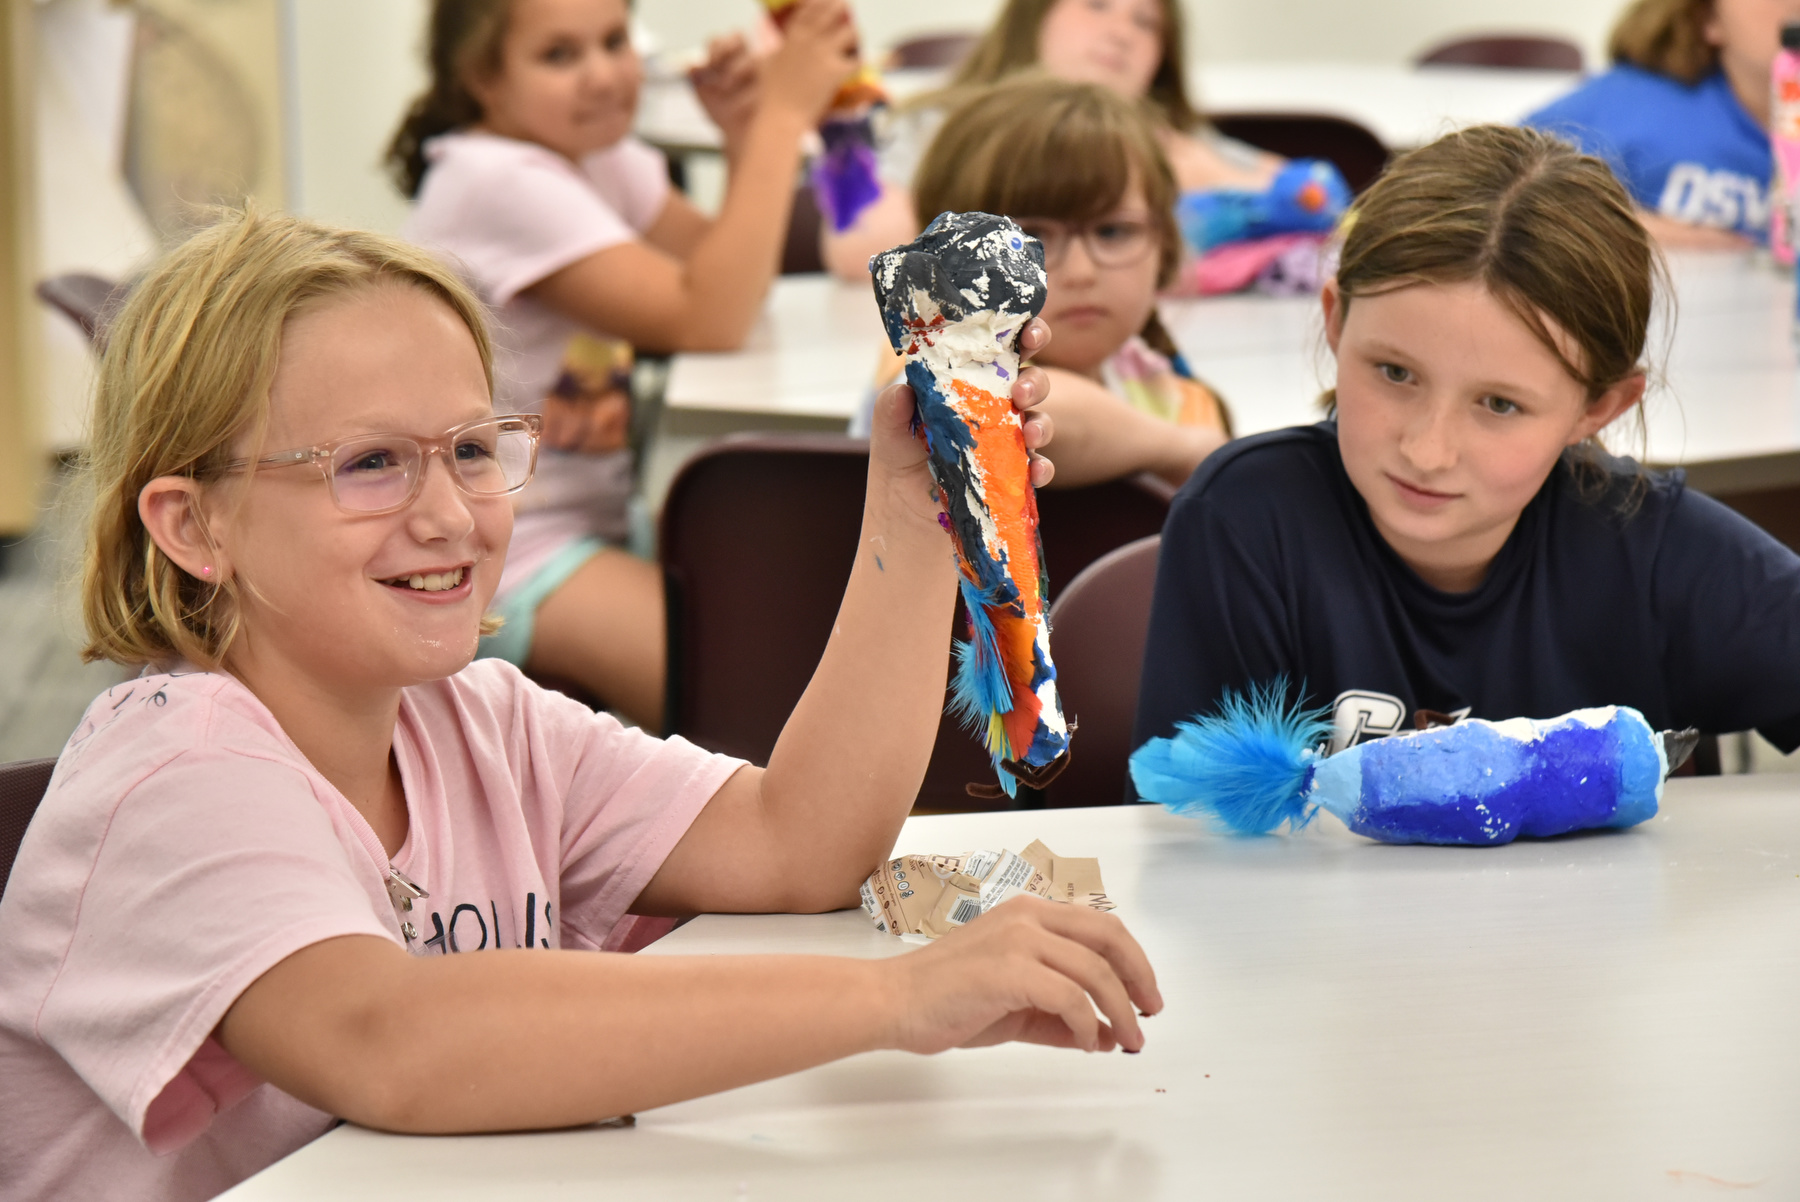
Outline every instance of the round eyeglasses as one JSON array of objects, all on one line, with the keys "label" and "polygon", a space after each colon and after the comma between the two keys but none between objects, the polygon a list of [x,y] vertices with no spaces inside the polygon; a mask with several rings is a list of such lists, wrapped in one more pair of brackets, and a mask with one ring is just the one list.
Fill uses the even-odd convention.
[{"label": "round eyeglasses", "polygon": [[[465,493],[482,497],[501,496],[519,491],[530,481],[535,469],[542,419],[534,413],[481,418],[454,428],[437,440],[422,440],[403,434],[361,435],[258,457],[255,466],[274,468],[311,463],[320,470],[339,509],[367,516],[393,512],[410,505],[422,488],[427,459],[441,453],[451,470],[452,478]],[[250,468],[252,460],[239,459],[222,466],[223,473]]]},{"label": "round eyeglasses", "polygon": [[1083,242],[1088,256],[1095,265],[1105,268],[1126,267],[1141,261],[1156,245],[1156,233],[1146,220],[1109,218],[1084,224],[1077,224],[1041,219],[1022,220],[1018,223],[1023,230],[1043,244],[1046,270],[1055,270],[1062,264],[1072,243],[1078,239]]}]

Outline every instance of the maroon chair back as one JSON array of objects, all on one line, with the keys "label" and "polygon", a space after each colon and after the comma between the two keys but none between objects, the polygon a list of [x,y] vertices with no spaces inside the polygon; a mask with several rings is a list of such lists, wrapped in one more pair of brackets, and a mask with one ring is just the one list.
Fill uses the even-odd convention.
[{"label": "maroon chair back", "polygon": [[1533,35],[1486,35],[1452,39],[1419,56],[1416,62],[1418,66],[1441,65],[1474,66],[1493,68],[1551,70],[1578,72],[1584,68],[1583,54],[1578,45],[1566,39]]},{"label": "maroon chair back", "polygon": [[[763,764],[824,651],[854,561],[866,481],[867,441],[845,437],[744,435],[720,441],[686,463],[671,485],[662,515],[661,548],[669,599],[668,729],[702,746]],[[1159,482],[1129,478],[1081,489],[1048,490],[1039,494],[1042,534],[1053,587],[1114,547],[1160,530],[1171,490]],[[977,742],[945,715],[917,806],[933,810],[989,809],[995,803],[970,797],[965,786],[993,782],[993,771]],[[946,679],[952,632],[945,630]],[[964,628],[960,610],[953,630]]]},{"label": "maroon chair back", "polygon": [[1046,805],[1053,807],[1108,805],[1122,803],[1161,538],[1153,535],[1120,547],[1088,566],[1058,597],[1051,614],[1059,686],[1066,712],[1079,722],[1069,766],[1046,790]]},{"label": "maroon chair back", "polygon": [[0,763],[0,893],[2,893],[25,833],[46,791],[57,762],[54,758]]},{"label": "maroon chair back", "polygon": [[912,37],[897,44],[889,53],[887,67],[891,70],[956,67],[970,53],[981,36],[976,32],[949,32]]},{"label": "maroon chair back", "polygon": [[780,270],[782,274],[801,274],[822,272],[826,269],[822,255],[821,242],[823,217],[810,184],[804,182],[795,188]]},{"label": "maroon chair back", "polygon": [[124,291],[117,282],[94,274],[77,272],[49,277],[38,282],[34,291],[41,301],[61,312],[78,325],[89,340],[97,345],[103,340],[106,324],[123,298]]},{"label": "maroon chair back", "polygon": [[660,546],[668,593],[669,668],[667,729],[710,749],[763,763],[822,655],[855,558],[868,467],[867,440],[827,435],[746,435],[722,440],[688,460],[672,481],[661,518]]},{"label": "maroon chair back", "polygon": [[1286,158],[1326,159],[1336,165],[1353,191],[1360,193],[1380,175],[1390,156],[1389,149],[1368,128],[1345,118],[1322,114],[1235,112],[1208,113],[1208,119],[1222,134]]}]

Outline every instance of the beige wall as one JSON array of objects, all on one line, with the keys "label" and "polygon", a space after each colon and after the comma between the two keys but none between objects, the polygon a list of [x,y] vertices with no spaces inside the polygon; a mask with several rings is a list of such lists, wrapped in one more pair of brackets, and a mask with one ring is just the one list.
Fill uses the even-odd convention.
[{"label": "beige wall", "polygon": [[0,0],[0,538],[16,537],[34,527],[42,462],[36,451],[38,416],[33,400],[39,357],[31,334],[35,326],[25,318],[34,305],[29,292],[36,268],[33,136],[29,109],[32,94],[30,0]]}]

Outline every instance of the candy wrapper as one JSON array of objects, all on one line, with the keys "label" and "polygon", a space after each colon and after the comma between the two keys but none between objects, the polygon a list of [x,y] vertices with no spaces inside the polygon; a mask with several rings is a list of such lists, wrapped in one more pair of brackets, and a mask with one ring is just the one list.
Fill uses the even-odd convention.
[{"label": "candy wrapper", "polygon": [[953,708],[989,750],[1003,792],[1013,796],[1017,780],[1042,788],[1065,765],[1070,734],[1057,693],[1045,601],[1047,583],[1021,420],[1009,397],[1020,367],[1018,340],[1022,329],[1043,307],[1046,284],[1042,247],[1008,219],[983,213],[944,213],[915,242],[884,252],[870,261],[875,291],[891,343],[903,353],[932,472],[947,512],[939,517],[954,539],[969,623],[968,640],[958,645]]},{"label": "candy wrapper", "polygon": [[1017,855],[1009,851],[977,851],[962,855],[906,855],[885,863],[861,886],[862,906],[880,931],[904,937],[937,938],[1022,892],[1103,911],[1115,909],[1104,890],[1097,859],[1060,857],[1036,840]]},{"label": "candy wrapper", "polygon": [[1132,755],[1129,769],[1140,796],[1182,813],[1204,813],[1236,833],[1257,834],[1305,825],[1323,808],[1359,834],[1388,843],[1499,845],[1521,836],[1547,837],[1585,829],[1634,826],[1657,813],[1664,778],[1692,752],[1697,732],[1655,732],[1638,711],[1625,707],[1584,708],[1550,720],[1513,719],[1495,722],[1477,719],[1361,743],[1327,757],[1318,751],[1330,728],[1322,713],[1286,708],[1278,687],[1227,698],[1217,715],[1180,725],[1174,738],[1150,740]]},{"label": "candy wrapper", "polygon": [[[865,61],[840,86],[818,128],[825,149],[812,164],[812,186],[820,211],[838,234],[848,229],[866,207],[880,197],[880,189],[874,145],[873,112],[890,101],[877,72]],[[799,0],[762,0],[777,28],[785,28]]]}]

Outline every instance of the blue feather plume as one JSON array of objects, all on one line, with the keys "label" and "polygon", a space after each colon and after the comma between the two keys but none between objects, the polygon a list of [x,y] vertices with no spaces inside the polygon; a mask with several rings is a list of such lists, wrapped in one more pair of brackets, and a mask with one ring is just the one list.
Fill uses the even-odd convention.
[{"label": "blue feather plume", "polygon": [[1286,822],[1295,830],[1309,823],[1318,806],[1304,800],[1318,746],[1332,729],[1325,710],[1307,710],[1285,701],[1286,681],[1251,687],[1244,695],[1227,690],[1215,714],[1178,724],[1174,737],[1151,739],[1133,753],[1128,764],[1138,795],[1178,813],[1207,815],[1238,834],[1265,834]]}]

